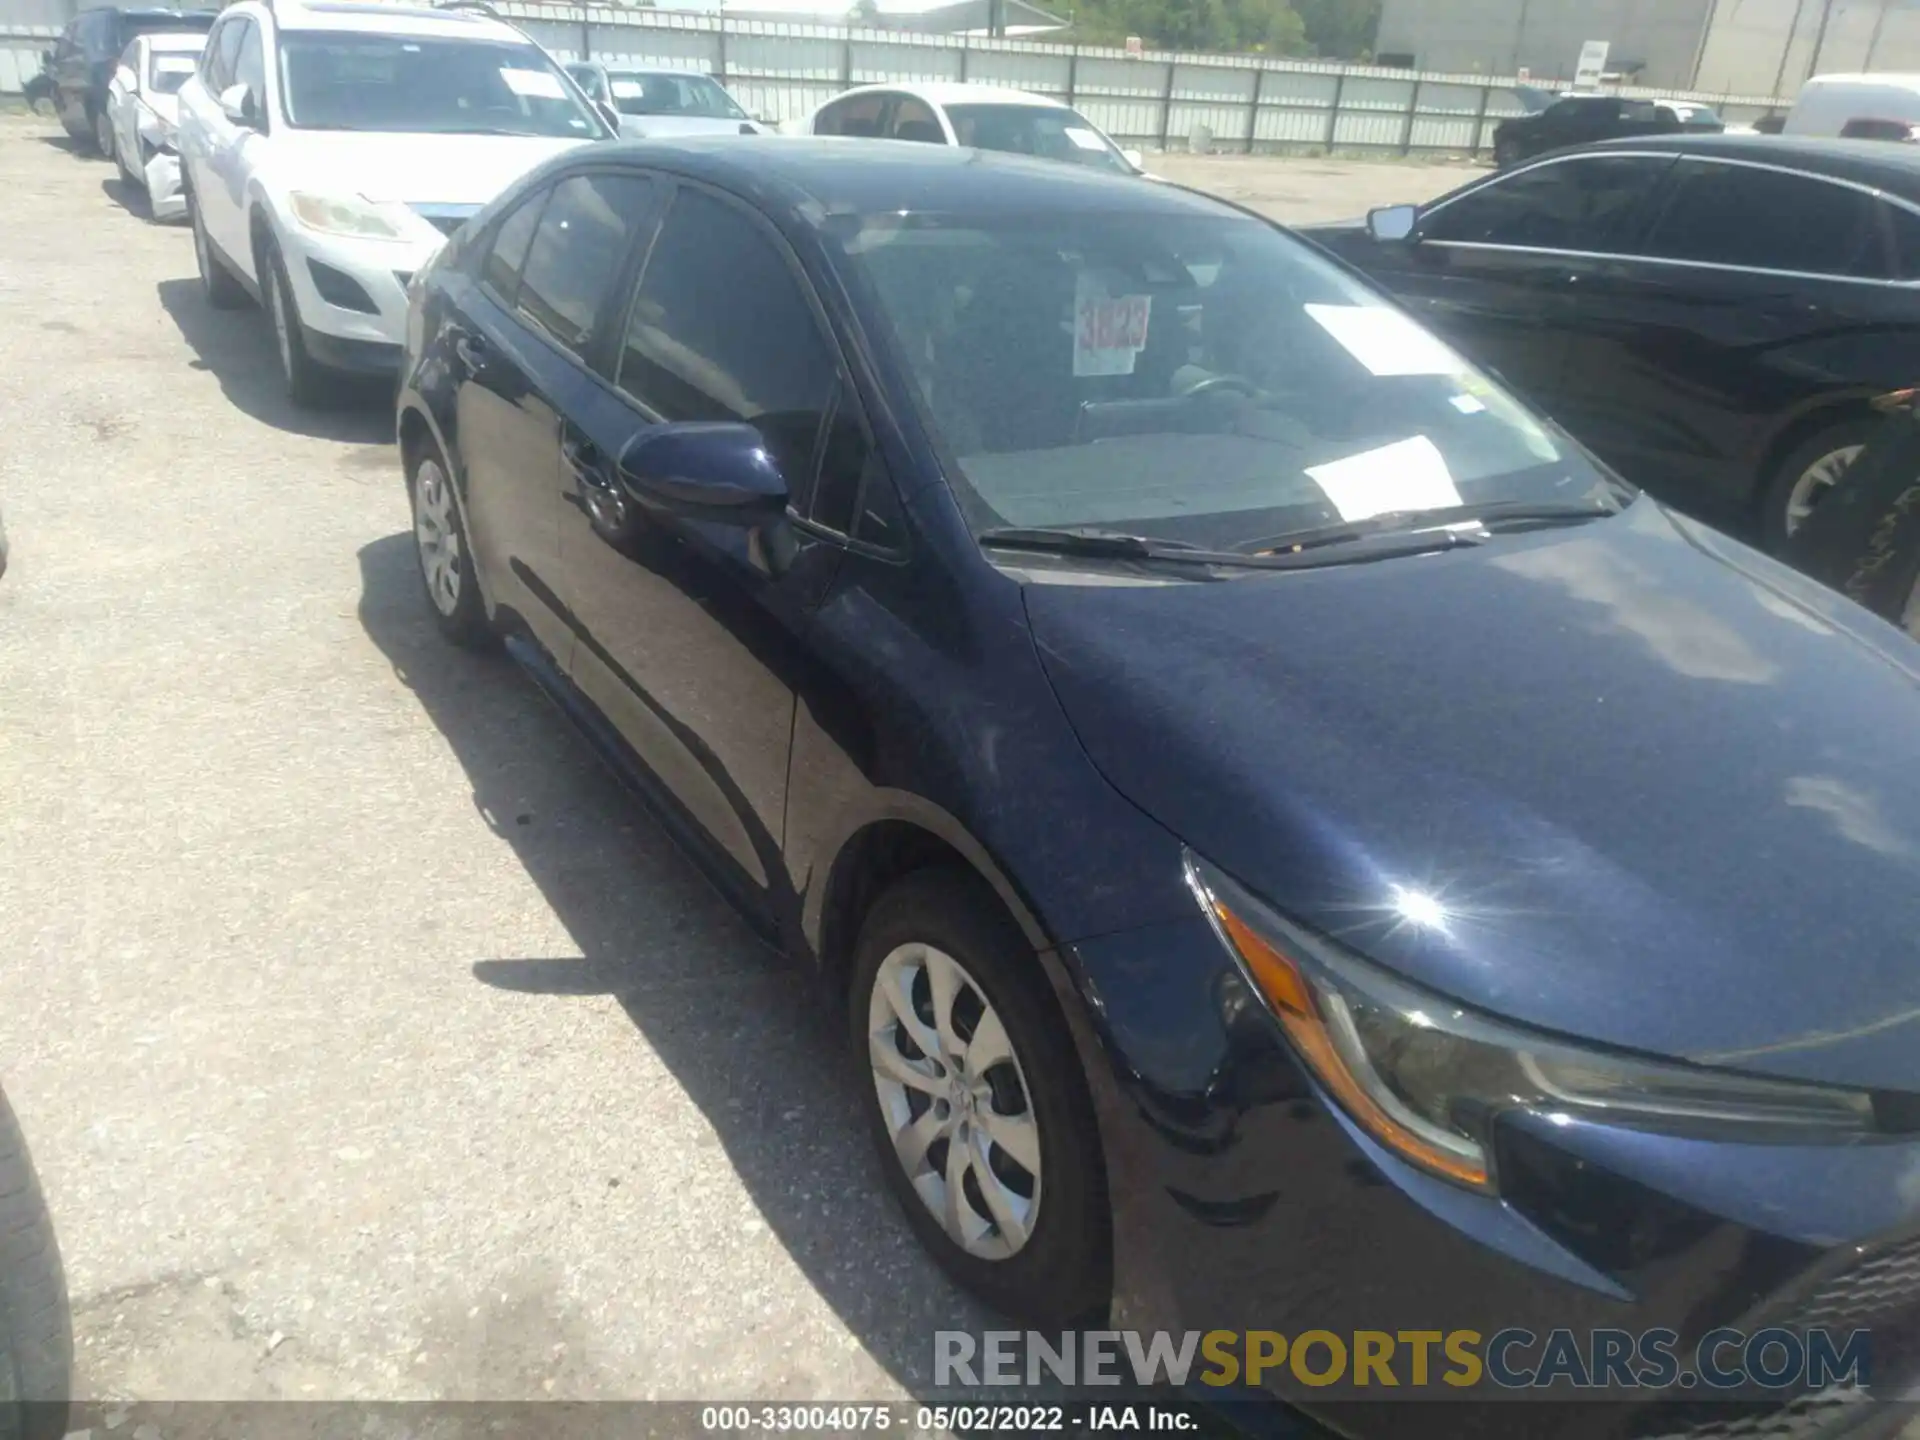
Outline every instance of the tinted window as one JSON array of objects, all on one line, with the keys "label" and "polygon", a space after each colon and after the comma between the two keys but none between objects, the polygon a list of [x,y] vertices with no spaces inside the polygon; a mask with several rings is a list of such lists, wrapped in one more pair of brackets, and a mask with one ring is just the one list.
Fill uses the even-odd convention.
[{"label": "tinted window", "polygon": [[1083,117],[1066,108],[1003,104],[948,105],[945,110],[960,145],[1027,155],[1129,174],[1133,168]]},{"label": "tinted window", "polygon": [[923,419],[954,460],[947,474],[975,526],[1107,526],[1212,546],[1230,545],[1330,521],[1496,500],[1584,500],[1608,492],[1608,483],[1575,447],[1564,446],[1485,377],[1311,248],[1258,220],[1221,214],[1060,212],[1052,214],[848,217],[832,229],[876,296],[875,328],[907,371]]},{"label": "tinted window", "polygon": [[675,199],[653,248],[634,306],[619,373],[620,385],[664,421],[731,420],[756,424],[797,496],[806,494],[814,444],[836,382],[837,364],[795,276],[769,235],[733,207],[697,191],[683,189]]},{"label": "tinted window", "polygon": [[913,97],[903,97],[896,106],[888,127],[889,137],[908,141],[940,144],[945,142],[945,135],[931,108],[923,102]]},{"label": "tinted window", "polygon": [[509,307],[515,302],[522,269],[549,192],[542,190],[525,200],[498,225],[482,273],[482,279]]},{"label": "tinted window", "polygon": [[1647,252],[1663,257],[1818,274],[1884,276],[1885,266],[1875,199],[1867,193],[1816,178],[1751,167],[1687,159],[1676,168],[1674,191],[1647,240]]},{"label": "tinted window", "polygon": [[309,129],[454,134],[517,135],[586,139],[602,137],[607,129],[544,53],[531,44],[333,31],[283,33],[280,54],[283,104],[290,124]]},{"label": "tinted window", "polygon": [[1421,217],[1421,237],[1432,240],[1601,252],[1630,242],[1649,198],[1673,162],[1663,159],[1624,156],[1583,158],[1537,166],[1494,181]]},{"label": "tinted window", "polygon": [[878,93],[851,98],[828,106],[815,125],[816,134],[873,137],[880,135],[882,115],[890,96]]},{"label": "tinted window", "polygon": [[566,346],[578,352],[586,347],[596,315],[627,253],[629,241],[645,211],[652,187],[650,181],[634,175],[585,175],[560,181],[542,214],[529,249],[516,302],[518,309]]},{"label": "tinted window", "polygon": [[1920,279],[1920,214],[1899,205],[1887,205],[1886,210],[1890,217],[1899,279]]}]

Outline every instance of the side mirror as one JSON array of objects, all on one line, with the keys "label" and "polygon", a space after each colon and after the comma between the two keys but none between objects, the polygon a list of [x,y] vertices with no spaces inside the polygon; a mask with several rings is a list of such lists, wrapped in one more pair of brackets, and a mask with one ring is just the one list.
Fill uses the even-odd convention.
[{"label": "side mirror", "polygon": [[55,62],[55,51],[51,48],[43,51],[41,55],[43,66],[48,69],[52,69]]},{"label": "side mirror", "polygon": [[1373,208],[1367,215],[1367,228],[1373,239],[1385,243],[1401,243],[1415,239],[1419,215],[1418,208],[1409,204]]},{"label": "side mirror", "polygon": [[789,499],[788,485],[758,429],[750,425],[726,422],[687,422],[658,425],[641,431],[627,445],[619,457],[620,482],[638,503],[684,518],[751,528],[770,524],[784,517]]},{"label": "side mirror", "polygon": [[1144,158],[1142,152],[1136,149],[1125,149],[1120,152],[1123,158],[1135,171],[1144,169]]},{"label": "side mirror", "polygon": [[218,99],[221,110],[227,119],[234,124],[246,128],[259,128],[259,115],[257,102],[249,86],[241,81],[220,92]]}]

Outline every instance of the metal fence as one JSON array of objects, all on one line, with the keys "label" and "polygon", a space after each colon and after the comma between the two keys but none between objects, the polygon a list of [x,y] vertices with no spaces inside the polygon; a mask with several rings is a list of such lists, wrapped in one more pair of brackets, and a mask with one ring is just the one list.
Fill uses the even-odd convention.
[{"label": "metal fence", "polygon": [[[724,17],[717,13],[511,0],[498,7],[558,57],[705,70],[724,82],[750,111],[779,120],[798,119],[841,90],[856,84],[965,80],[1011,86],[1065,100],[1124,144],[1157,149],[1184,149],[1197,139],[1218,150],[1248,152],[1313,151],[1470,155],[1490,150],[1497,122],[1522,111],[1513,80],[1244,56],[1127,51],[1049,42],[911,33]],[[47,9],[73,0],[0,0],[0,93],[17,93],[60,28]],[[1750,120],[1782,106],[1765,96],[1687,95],[1717,106],[1730,121]],[[1625,89],[1622,95],[1652,97],[1656,92]]]}]

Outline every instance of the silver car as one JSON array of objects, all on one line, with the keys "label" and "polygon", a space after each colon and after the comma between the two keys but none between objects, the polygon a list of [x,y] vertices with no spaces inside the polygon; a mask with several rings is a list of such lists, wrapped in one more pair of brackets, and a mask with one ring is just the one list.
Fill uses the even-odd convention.
[{"label": "silver car", "polygon": [[564,67],[591,99],[618,113],[622,138],[673,137],[708,134],[770,134],[772,123],[751,116],[719,82],[702,72],[610,66],[597,62],[573,62]]}]

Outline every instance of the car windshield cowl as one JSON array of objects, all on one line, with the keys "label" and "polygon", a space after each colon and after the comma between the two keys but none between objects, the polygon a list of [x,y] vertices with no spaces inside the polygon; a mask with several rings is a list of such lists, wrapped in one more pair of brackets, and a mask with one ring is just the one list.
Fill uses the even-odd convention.
[{"label": "car windshield cowl", "polygon": [[1394,511],[1339,524],[1310,528],[1240,543],[1235,550],[1257,555],[1283,551],[1296,551],[1348,543],[1389,532],[1415,532],[1434,527],[1469,525],[1484,528],[1584,523],[1618,514],[1625,505],[1612,497],[1563,502],[1520,500],[1468,504],[1418,511]]},{"label": "car windshield cowl", "polygon": [[1185,566],[1256,570],[1297,570],[1460,548],[1478,544],[1486,535],[1467,529],[1437,528],[1381,532],[1352,536],[1350,544],[1334,551],[1330,546],[1310,551],[1272,554],[1201,548],[1176,540],[1082,527],[1063,529],[1016,527],[995,527],[979,532],[976,538],[985,547],[1038,552],[1082,559],[1166,562]]}]

